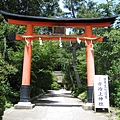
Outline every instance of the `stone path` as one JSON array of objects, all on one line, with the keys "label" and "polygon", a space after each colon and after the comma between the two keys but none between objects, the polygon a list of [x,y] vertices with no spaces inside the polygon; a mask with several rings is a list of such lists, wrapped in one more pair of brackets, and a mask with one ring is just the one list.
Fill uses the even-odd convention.
[{"label": "stone path", "polygon": [[71,96],[70,91],[63,90],[55,91],[50,90],[48,93],[39,98],[35,101],[34,100],[35,107],[32,109],[28,110],[22,109],[23,110],[11,108],[5,111],[4,113],[3,120],[109,120],[108,113],[95,113],[92,111],[86,111],[82,109],[82,107],[83,103],[78,99]]}]

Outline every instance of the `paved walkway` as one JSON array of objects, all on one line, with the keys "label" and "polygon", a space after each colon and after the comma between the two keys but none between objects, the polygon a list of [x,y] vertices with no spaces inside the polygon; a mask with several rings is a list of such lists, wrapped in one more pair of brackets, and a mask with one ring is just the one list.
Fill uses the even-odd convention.
[{"label": "paved walkway", "polygon": [[81,106],[84,104],[79,100],[80,99],[74,98],[70,95],[70,91],[62,90],[56,91],[52,91],[51,89],[51,91],[40,98],[39,98],[33,103],[36,105],[33,109],[29,110],[23,110],[11,108],[5,111],[4,113],[3,120],[109,120],[108,115],[110,114],[106,113],[95,113],[92,111],[87,111],[83,110]]}]

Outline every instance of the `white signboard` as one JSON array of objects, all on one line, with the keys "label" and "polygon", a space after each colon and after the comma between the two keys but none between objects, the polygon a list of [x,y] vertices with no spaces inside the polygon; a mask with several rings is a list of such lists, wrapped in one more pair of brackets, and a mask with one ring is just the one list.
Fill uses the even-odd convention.
[{"label": "white signboard", "polygon": [[94,78],[94,96],[95,110],[97,109],[95,108],[108,108],[109,111],[109,93],[108,80],[108,76],[106,75],[95,75]]}]

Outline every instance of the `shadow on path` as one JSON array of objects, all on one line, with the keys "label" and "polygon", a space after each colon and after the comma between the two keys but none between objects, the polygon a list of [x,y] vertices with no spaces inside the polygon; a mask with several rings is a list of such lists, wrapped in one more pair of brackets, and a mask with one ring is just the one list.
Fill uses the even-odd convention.
[{"label": "shadow on path", "polygon": [[81,107],[82,105],[80,99],[77,103],[73,101],[75,100],[73,99],[77,99],[72,96],[70,91],[63,90],[55,91],[49,90],[48,93],[40,97],[35,101],[32,103],[36,105],[34,106],[44,106],[59,107]]}]

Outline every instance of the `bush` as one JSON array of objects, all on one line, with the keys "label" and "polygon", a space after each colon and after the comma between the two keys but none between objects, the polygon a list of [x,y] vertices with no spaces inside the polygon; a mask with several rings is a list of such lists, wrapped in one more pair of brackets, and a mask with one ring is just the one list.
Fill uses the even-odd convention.
[{"label": "bush", "polygon": [[86,101],[87,97],[87,91],[84,92],[78,95],[78,98],[82,100],[84,103]]},{"label": "bush", "polygon": [[2,116],[5,109],[5,103],[6,99],[3,93],[2,87],[0,83],[0,120],[2,120]]},{"label": "bush", "polygon": [[51,84],[51,89],[54,90],[59,90],[61,86],[56,82],[53,82],[53,84]]},{"label": "bush", "polygon": [[115,80],[110,83],[110,88],[109,86],[110,90],[110,102],[111,106],[116,107],[120,107],[120,81],[119,80]]},{"label": "bush", "polygon": [[115,99],[115,103],[116,107],[120,107],[120,84],[118,88],[115,88],[115,89],[117,92]]},{"label": "bush", "polygon": [[60,88],[62,86],[57,83],[58,78],[57,77],[53,72],[53,83],[51,85],[51,89],[54,90],[59,90]]},{"label": "bush", "polygon": [[78,95],[86,91],[86,86],[84,85],[81,86],[81,85],[77,87],[76,87],[74,91],[71,93],[76,97],[78,97]]},{"label": "bush", "polygon": [[[3,113],[5,109],[5,107],[11,106],[13,101],[17,100],[15,98],[15,94],[16,96],[17,97],[16,93],[17,94],[16,90],[13,90],[13,89],[10,85],[11,76],[14,76],[17,71],[17,69],[13,66],[6,62],[3,58],[1,54],[0,55],[0,117],[2,118]],[[9,106],[8,104],[9,102]]]}]

